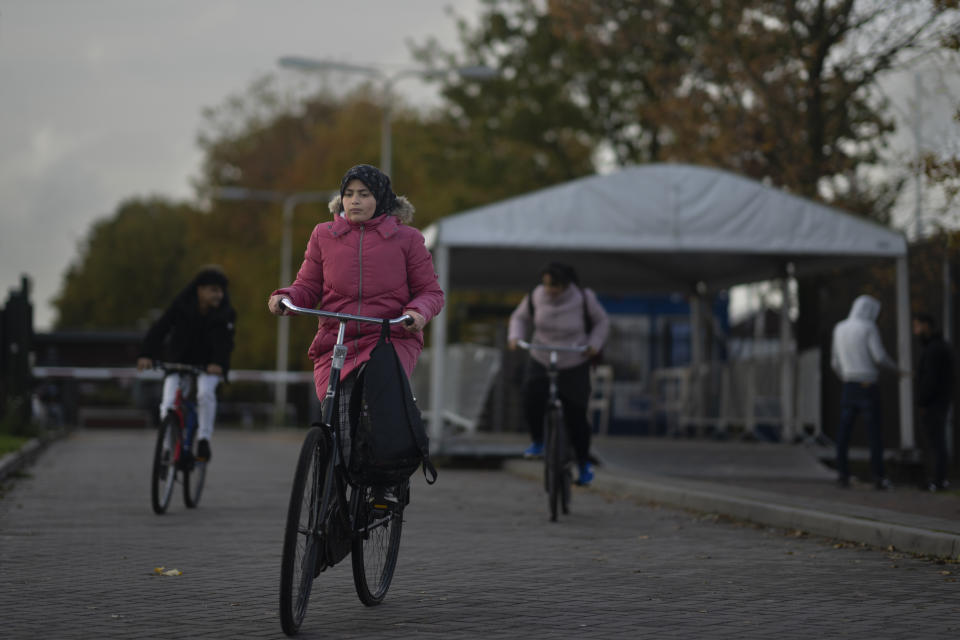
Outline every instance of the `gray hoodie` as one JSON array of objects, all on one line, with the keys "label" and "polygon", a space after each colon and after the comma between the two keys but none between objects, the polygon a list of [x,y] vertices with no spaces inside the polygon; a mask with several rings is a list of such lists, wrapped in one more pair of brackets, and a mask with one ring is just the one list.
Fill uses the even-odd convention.
[{"label": "gray hoodie", "polygon": [[876,323],[881,307],[879,301],[868,295],[861,295],[854,300],[848,318],[838,323],[834,329],[831,352],[831,366],[843,382],[875,383],[879,375],[879,366],[896,371],[899,367],[889,356],[884,349]]},{"label": "gray hoodie", "polygon": [[[525,339],[532,329],[532,343],[545,344],[571,346],[589,345],[599,352],[606,341],[609,331],[609,318],[593,291],[570,285],[555,298],[551,298],[540,283],[529,295],[533,296],[534,317],[531,318],[526,296],[511,314],[508,329],[508,340]],[[579,353],[559,352],[556,366],[561,370],[577,366],[588,360],[588,356]],[[531,351],[531,357],[547,367],[549,363],[549,351]],[[584,297],[593,326],[588,336],[586,332],[584,313]]]}]

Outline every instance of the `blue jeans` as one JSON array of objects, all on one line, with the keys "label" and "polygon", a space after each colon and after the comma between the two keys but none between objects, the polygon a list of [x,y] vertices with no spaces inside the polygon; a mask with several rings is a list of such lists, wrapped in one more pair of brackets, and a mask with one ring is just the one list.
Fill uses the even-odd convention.
[{"label": "blue jeans", "polygon": [[884,477],[883,451],[880,412],[880,393],[879,384],[871,383],[844,382],[842,387],[840,419],[837,435],[837,448],[836,457],[838,476],[843,479],[849,478],[848,455],[849,444],[853,426],[858,416],[862,416],[866,427],[869,443],[873,480],[878,481]]}]

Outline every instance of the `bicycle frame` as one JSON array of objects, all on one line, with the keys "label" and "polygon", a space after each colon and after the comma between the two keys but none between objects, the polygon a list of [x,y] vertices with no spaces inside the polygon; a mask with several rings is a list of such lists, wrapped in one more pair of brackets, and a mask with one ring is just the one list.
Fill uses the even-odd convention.
[{"label": "bicycle frame", "polygon": [[578,346],[539,344],[532,343],[522,340],[518,340],[517,344],[522,348],[529,351],[549,351],[549,364],[547,371],[549,384],[548,405],[552,405],[559,402],[559,396],[557,383],[559,372],[557,365],[558,354],[562,352],[583,353],[587,351],[588,347],[584,345]]},{"label": "bicycle frame", "polygon": [[[344,342],[347,322],[354,321],[383,325],[384,319],[301,307],[296,306],[287,298],[282,298],[280,304],[293,313],[337,319],[339,323],[336,342],[333,351],[330,375],[321,410],[321,421],[330,439],[331,447],[331,458],[340,455],[343,469],[348,461],[342,459],[342,451],[340,445],[340,435],[338,425],[333,424],[335,405],[341,382],[340,373],[345,363],[348,349]],[[317,511],[318,517],[315,526],[325,521],[330,506],[327,502],[320,505]],[[337,499],[340,507],[349,513],[346,497],[338,481]],[[327,464],[324,481],[326,487],[333,481],[335,464]],[[407,314],[386,321],[391,325],[411,322],[412,318]]]},{"label": "bicycle frame", "polygon": [[196,402],[189,400],[187,396],[191,390],[196,391],[197,385],[197,377],[203,370],[193,366],[174,363],[156,362],[155,366],[161,369],[167,374],[173,373],[186,374],[186,377],[181,377],[175,394],[173,406],[170,410],[177,416],[181,431],[183,435],[178,449],[175,453],[175,462],[179,464],[183,450],[191,451],[198,425],[197,410]]},{"label": "bicycle frame", "polygon": [[[356,321],[382,325],[385,320],[378,318],[299,307],[295,305],[287,298],[282,298],[280,302],[281,306],[294,313],[335,319],[339,322],[337,338],[333,351],[331,369],[322,407],[321,416],[321,421],[332,434],[335,451],[339,451],[339,429],[332,424],[333,418],[334,404],[340,385],[340,373],[345,363],[348,350],[344,343],[346,324],[350,321]],[[413,320],[409,315],[405,314],[387,321],[390,325],[403,324]]]}]

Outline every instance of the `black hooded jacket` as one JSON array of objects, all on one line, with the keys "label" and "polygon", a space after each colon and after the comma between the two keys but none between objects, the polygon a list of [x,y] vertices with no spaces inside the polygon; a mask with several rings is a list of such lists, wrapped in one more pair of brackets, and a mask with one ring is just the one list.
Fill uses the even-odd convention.
[{"label": "black hooded jacket", "polygon": [[194,365],[204,368],[209,364],[219,364],[227,374],[234,345],[235,322],[236,315],[226,290],[218,308],[208,310],[205,315],[200,315],[197,294],[197,285],[194,281],[180,292],[163,314],[150,328],[141,344],[140,357]]},{"label": "black hooded jacket", "polygon": [[945,407],[951,402],[954,382],[954,367],[952,350],[939,333],[920,340],[921,346],[917,371],[916,399],[918,407]]}]

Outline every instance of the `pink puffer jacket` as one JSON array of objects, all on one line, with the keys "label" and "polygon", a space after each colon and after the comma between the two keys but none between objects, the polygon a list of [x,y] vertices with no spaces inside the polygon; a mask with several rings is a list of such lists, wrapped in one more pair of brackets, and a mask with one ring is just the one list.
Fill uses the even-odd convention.
[{"label": "pink puffer jacket", "polygon": [[[402,196],[398,202],[400,209],[359,224],[350,222],[340,215],[315,227],[308,243],[303,262],[293,284],[273,292],[287,296],[298,306],[321,309],[379,318],[399,317],[406,308],[418,311],[428,322],[440,311],[444,303],[444,294],[438,283],[431,257],[418,230],[399,222],[397,215],[412,215],[412,206]],[[307,353],[314,362],[314,375],[318,396],[324,397],[330,372],[332,351],[336,341],[338,320],[320,319],[317,333]],[[380,327],[369,323],[348,322],[344,338],[349,352],[341,376],[345,377],[367,359],[378,340]],[[394,345],[406,373],[410,377],[423,346],[423,333],[412,334],[396,324],[391,332]],[[331,204],[331,210],[339,211],[339,196]]]}]

